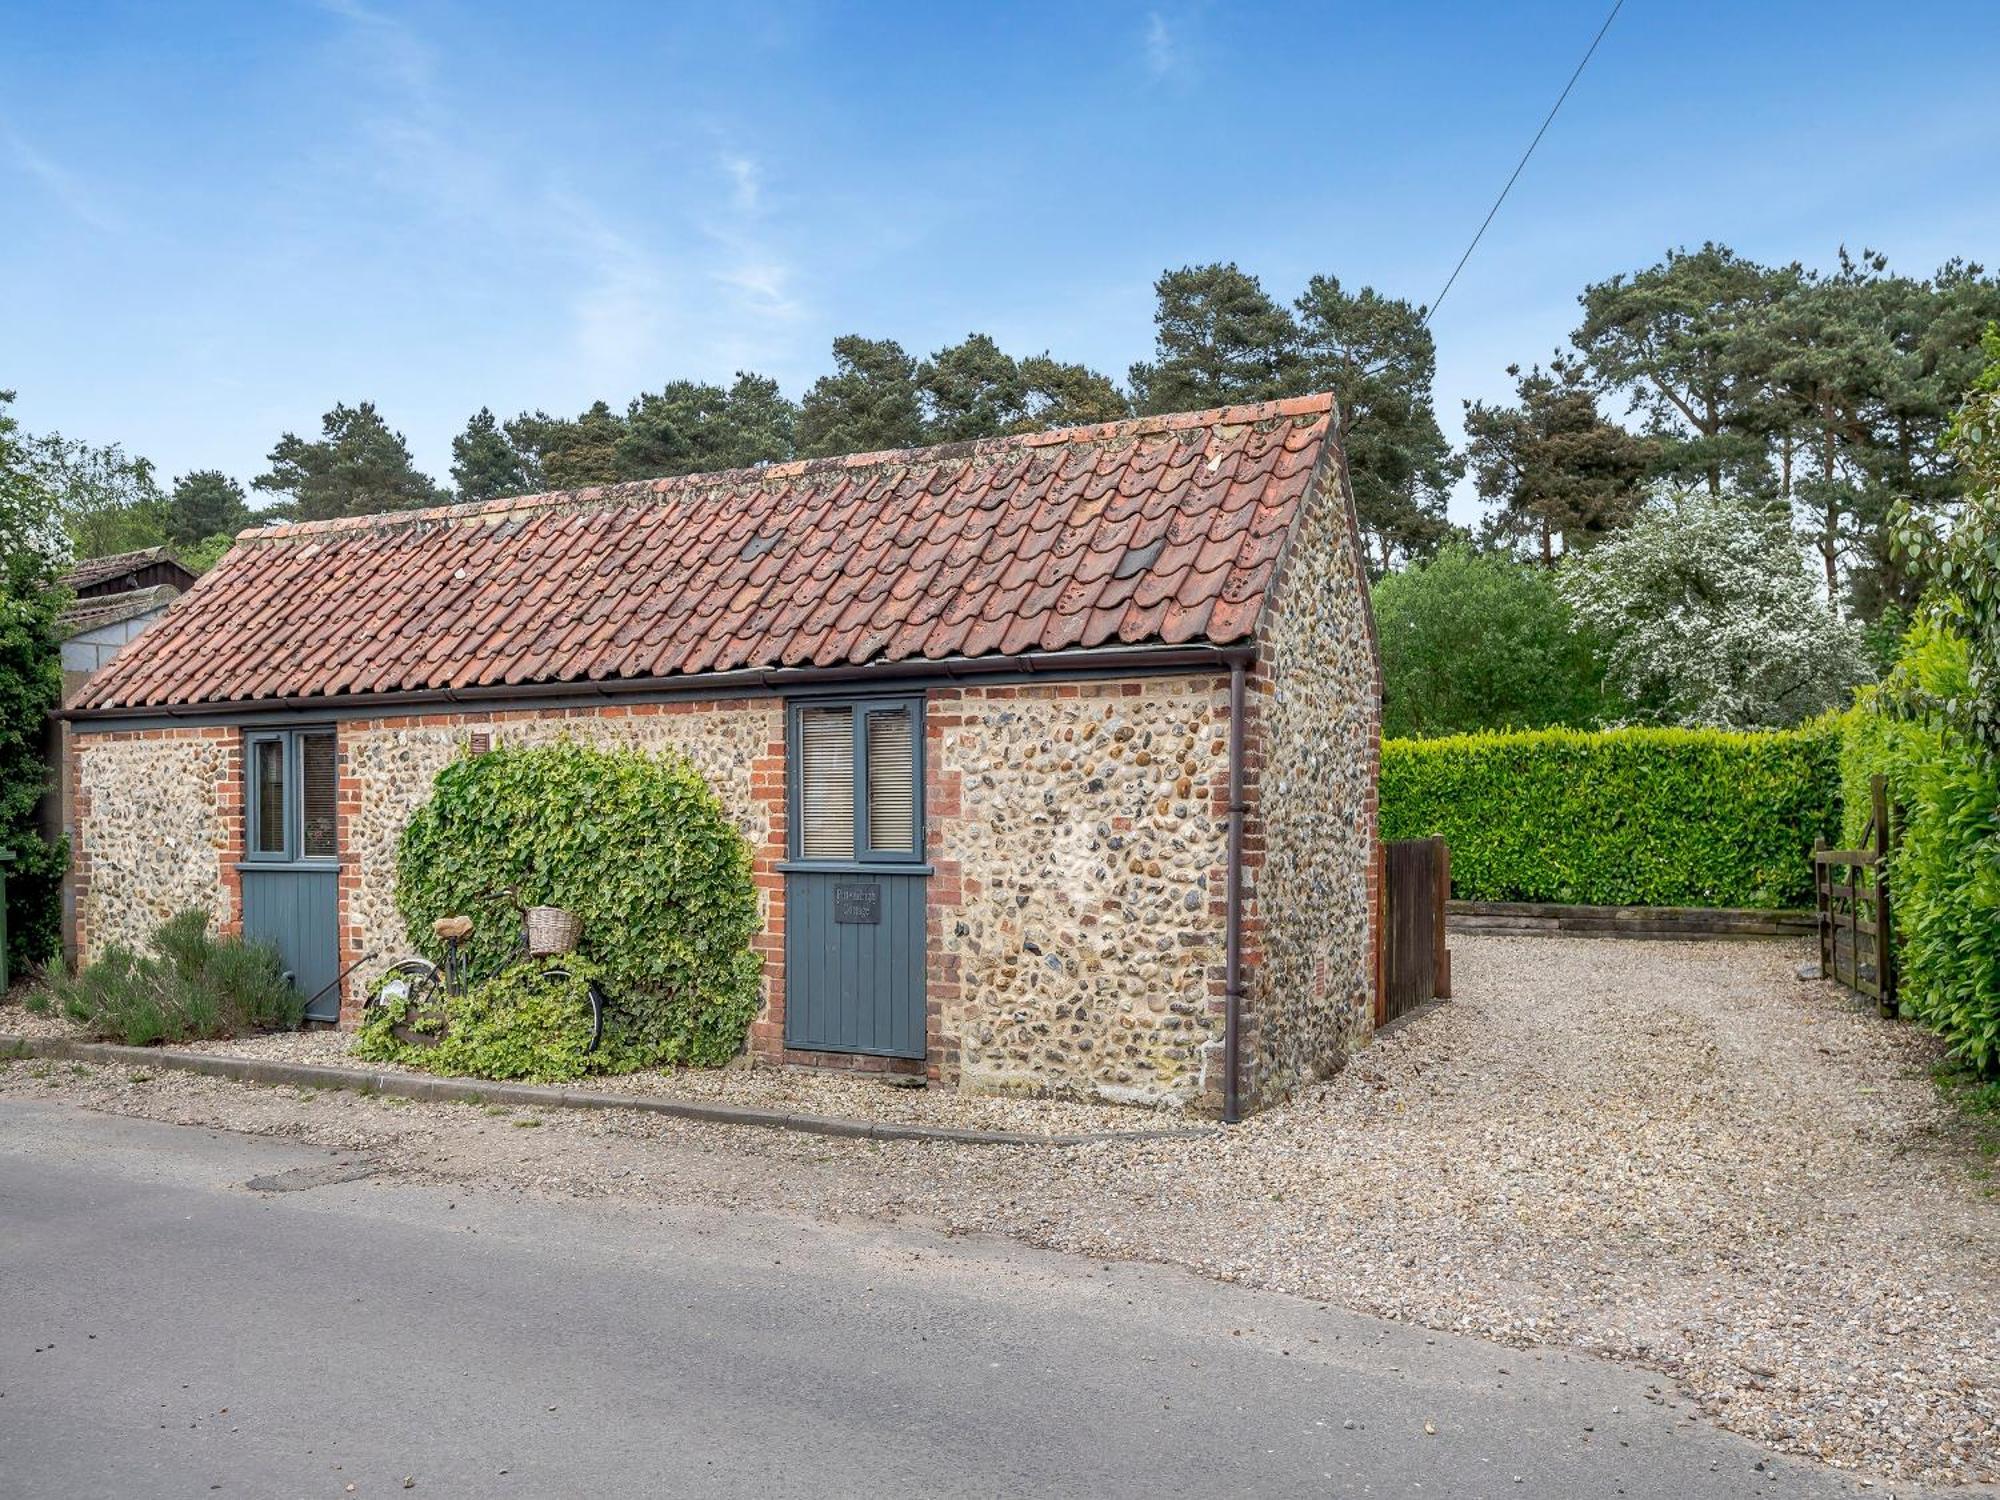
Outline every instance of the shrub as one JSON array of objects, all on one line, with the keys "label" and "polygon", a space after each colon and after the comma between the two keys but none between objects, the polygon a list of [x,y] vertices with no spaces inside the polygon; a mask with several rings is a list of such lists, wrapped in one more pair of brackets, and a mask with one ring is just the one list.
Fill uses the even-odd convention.
[{"label": "shrub", "polygon": [[1801,730],[1757,733],[1675,729],[1557,730],[1384,742],[1379,794],[1384,839],[1443,836],[1451,847],[1454,895],[1467,899],[1627,905],[1782,907],[1810,904],[1812,840],[1836,833],[1838,733],[1825,721]]},{"label": "shrub", "polygon": [[15,859],[1,868],[6,886],[6,929],[9,976],[21,976],[57,957],[61,947],[62,881],[68,866],[69,850],[67,837],[50,842],[36,833],[19,830],[0,838],[0,847],[11,848]]},{"label": "shrub", "polygon": [[147,954],[115,944],[74,976],[54,975],[50,982],[58,1009],[97,1037],[137,1045],[221,1037],[251,1030],[295,1029],[303,1023],[304,997],[285,981],[279,954],[270,945],[210,936],[206,911],[186,910],[169,919],[152,933]]},{"label": "shrub", "polygon": [[11,849],[17,859],[6,872],[6,928],[10,974],[22,974],[56,954],[60,939],[60,880],[68,856],[64,841],[46,841],[38,833],[35,809],[47,785],[48,715],[60,705],[62,693],[60,616],[70,597],[59,585],[60,559],[66,551],[58,516],[58,499],[48,481],[41,444],[23,432],[9,410],[14,393],[0,389],[0,848]]},{"label": "shrub", "polygon": [[36,808],[49,780],[45,754],[48,714],[59,706],[62,680],[56,620],[66,596],[15,558],[0,558],[0,849],[11,850],[14,860],[0,869],[6,884],[6,932],[9,973],[20,975],[53,957],[60,947],[61,881],[68,855],[66,840],[47,841],[37,829]]},{"label": "shrub", "polygon": [[401,1062],[443,1075],[563,1083],[594,1073],[629,1071],[648,1064],[648,1051],[633,1044],[620,1016],[607,1016],[605,1038],[594,1053],[585,1050],[589,1037],[588,981],[601,976],[594,965],[571,960],[572,983],[565,987],[540,982],[541,962],[530,961],[512,965],[446,1001],[446,1033],[435,1046],[405,1043],[392,1032],[397,1015],[388,1009],[369,1010],[352,1051],[369,1060]]},{"label": "shrub", "polygon": [[560,905],[582,919],[580,956],[601,975],[621,1035],[621,1059],[715,1066],[737,1054],[759,1003],[760,962],[749,945],[760,925],[748,847],[699,773],[682,757],[565,744],[501,749],[456,761],[437,775],[433,798],[406,825],[399,849],[397,902],[406,927],[434,960],[442,956],[429,934],[434,919],[455,913],[473,917],[472,970],[489,974],[507,965],[517,948],[520,903]]},{"label": "shrub", "polygon": [[2000,1074],[2000,769],[1946,720],[1925,721],[1898,715],[1894,699],[1909,688],[1942,701],[1962,700],[1970,691],[1966,644],[1926,624],[1911,630],[1897,673],[1902,683],[1863,691],[1845,718],[1841,764],[1845,812],[1844,843],[1856,842],[1869,815],[1869,779],[1879,773],[1888,781],[1894,832],[1889,868],[1892,917],[1897,944],[1899,998],[1906,1013],[1939,1032],[1966,1065],[1986,1075]]},{"label": "shrub", "polygon": [[1453,543],[1428,562],[1415,562],[1375,583],[1373,601],[1384,676],[1383,734],[1396,738],[1494,730],[1595,725],[1620,714],[1623,705],[1606,697],[1594,639],[1576,626],[1549,570]]}]

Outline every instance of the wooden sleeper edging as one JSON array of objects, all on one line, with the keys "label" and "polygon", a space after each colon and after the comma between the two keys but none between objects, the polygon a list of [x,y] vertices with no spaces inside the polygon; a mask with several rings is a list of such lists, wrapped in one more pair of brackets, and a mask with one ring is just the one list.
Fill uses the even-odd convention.
[{"label": "wooden sleeper edging", "polygon": [[1451,932],[1470,935],[1526,935],[1636,938],[1656,940],[1723,940],[1810,937],[1815,931],[1813,911],[1789,909],[1695,908],[1567,905],[1546,903],[1452,900],[1447,905],[1447,923]]}]

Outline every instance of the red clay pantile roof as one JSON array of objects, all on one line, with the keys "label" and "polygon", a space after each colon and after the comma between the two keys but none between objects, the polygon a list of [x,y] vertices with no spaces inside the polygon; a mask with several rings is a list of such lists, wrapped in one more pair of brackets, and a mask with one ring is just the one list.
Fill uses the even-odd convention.
[{"label": "red clay pantile roof", "polygon": [[74,708],[244,703],[263,699],[651,677],[732,670],[1019,654],[1137,643],[1239,642],[1251,636],[1283,542],[1328,441],[1332,399],[1322,396],[932,448],[863,455],[354,519],[247,530],[228,555],[87,686]]}]

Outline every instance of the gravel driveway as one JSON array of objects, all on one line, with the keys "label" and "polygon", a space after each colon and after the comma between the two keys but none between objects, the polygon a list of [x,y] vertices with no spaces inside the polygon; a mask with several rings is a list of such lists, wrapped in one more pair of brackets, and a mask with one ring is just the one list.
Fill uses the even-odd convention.
[{"label": "gravel driveway", "polygon": [[1737,1432],[1870,1475],[1943,1481],[2000,1479],[2000,1200],[1929,1079],[1934,1046],[1914,1029],[1880,1021],[1831,986],[1793,979],[1804,950],[1793,944],[1660,944],[1584,939],[1455,938],[1456,999],[1381,1039],[1338,1077],[1223,1137],[1007,1150],[821,1139],[708,1127],[625,1113],[497,1117],[477,1108],[260,1089],[170,1073],[136,1083],[123,1073],[17,1062],[0,1071],[0,1089],[62,1093],[101,1108],[306,1138],[355,1151],[408,1174],[506,1190],[728,1204],[994,1232],[1099,1256],[1162,1260],[1442,1329],[1595,1352],[1670,1374],[1683,1401]]}]

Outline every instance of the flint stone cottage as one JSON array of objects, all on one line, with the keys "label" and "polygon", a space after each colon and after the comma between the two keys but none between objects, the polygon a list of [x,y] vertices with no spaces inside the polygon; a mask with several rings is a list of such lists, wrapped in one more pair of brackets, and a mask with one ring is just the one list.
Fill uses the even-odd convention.
[{"label": "flint stone cottage", "polygon": [[764,1003],[746,1042],[752,1061],[913,1071],[969,1092],[1021,1092],[1225,1110],[1263,1106],[1336,1066],[1372,1029],[1377,984],[1379,672],[1359,544],[1329,397],[1311,397],[1193,414],[244,532],[231,552],[85,688],[71,708],[80,951],[91,955],[190,905],[279,944],[302,989],[333,983],[317,1015],[352,1022],[374,972],[409,945],[393,900],[397,836],[443,765],[484,745],[574,739],[684,753],[710,781],[751,847],[763,915]]}]

